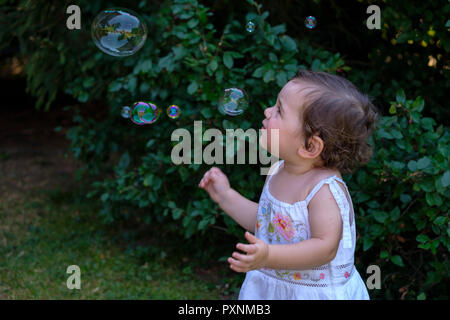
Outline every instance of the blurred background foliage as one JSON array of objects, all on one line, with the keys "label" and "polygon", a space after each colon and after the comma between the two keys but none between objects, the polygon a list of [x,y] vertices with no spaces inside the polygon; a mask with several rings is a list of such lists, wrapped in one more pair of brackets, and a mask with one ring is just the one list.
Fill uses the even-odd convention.
[{"label": "blurred background foliage", "polygon": [[[63,129],[71,143],[69,151],[84,164],[78,173],[79,180],[92,181],[85,195],[102,202],[104,208],[98,213],[106,224],[126,223],[135,228],[143,238],[156,225],[160,237],[185,237],[186,250],[195,252],[200,262],[212,259],[221,260],[228,256],[237,241],[244,241],[243,230],[221,211],[197,185],[209,165],[172,165],[170,157],[172,147],[171,134],[176,128],[186,128],[193,134],[193,120],[203,120],[203,130],[211,128],[260,128],[264,109],[274,103],[279,90],[299,68],[321,70],[346,77],[371,97],[383,116],[371,141],[375,149],[371,163],[344,177],[350,188],[357,215],[358,244],[355,263],[363,277],[369,264],[379,265],[382,272],[382,289],[369,291],[373,299],[449,299],[446,284],[449,274],[448,252],[449,248],[448,188],[450,184],[448,119],[450,114],[446,98],[449,82],[449,28],[450,6],[448,1],[319,1],[201,1],[187,0],[165,1],[17,1],[0,1],[0,47],[3,57],[17,57],[24,64],[28,90],[37,98],[36,108],[50,113],[57,99],[70,99],[64,109],[73,113],[73,127]],[[147,24],[148,37],[143,49],[126,58],[109,57],[95,47],[90,34],[90,24],[101,10],[116,6],[129,8],[139,13]],[[163,115],[154,125],[136,126],[120,116],[122,106],[141,100],[155,102],[163,111],[171,104],[179,104],[182,116],[174,121]],[[264,179],[259,173],[259,165],[218,165],[229,177],[232,187],[254,201],[258,201]],[[221,91],[229,86],[245,89],[250,99],[250,110],[238,117],[225,117],[216,110]],[[368,30],[366,7],[376,3],[381,9],[381,30]],[[68,30],[66,8],[75,3],[81,8],[81,30]],[[310,15],[317,17],[317,28],[310,30],[304,27],[304,18]],[[256,31],[250,34],[245,31],[245,23],[251,19],[257,23]]]}]

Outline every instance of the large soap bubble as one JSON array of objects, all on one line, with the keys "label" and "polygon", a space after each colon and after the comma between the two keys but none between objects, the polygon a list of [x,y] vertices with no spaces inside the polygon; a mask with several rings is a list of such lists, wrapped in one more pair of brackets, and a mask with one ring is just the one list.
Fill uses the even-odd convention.
[{"label": "large soap bubble", "polygon": [[108,54],[114,56],[129,56],[135,53],[144,45],[147,35],[147,29],[145,24],[138,14],[131,10],[122,8],[112,8],[103,11],[97,15],[92,24],[91,29],[91,34],[95,44],[99,49]]},{"label": "large soap bubble", "polygon": [[248,99],[247,95],[244,90],[237,88],[228,88],[224,90],[224,91],[219,102],[219,111],[223,114],[232,116],[236,116],[242,114],[248,107]]},{"label": "large soap bubble", "polygon": [[131,112],[131,116],[130,118],[133,123],[140,125],[151,124],[157,121],[159,117],[161,112],[159,108],[154,104],[150,102],[137,102],[133,104]]}]

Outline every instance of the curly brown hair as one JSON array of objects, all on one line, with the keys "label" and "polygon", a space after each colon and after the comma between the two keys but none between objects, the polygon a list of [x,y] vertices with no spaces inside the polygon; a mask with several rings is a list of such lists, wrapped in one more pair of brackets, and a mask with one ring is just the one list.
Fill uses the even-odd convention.
[{"label": "curly brown hair", "polygon": [[350,173],[357,167],[368,162],[372,154],[372,148],[366,141],[373,131],[378,117],[377,111],[367,95],[362,93],[349,81],[342,77],[324,72],[317,72],[306,70],[300,70],[290,81],[305,83],[313,86],[311,90],[305,95],[306,101],[302,114],[303,132],[305,139],[305,146],[309,149],[309,141],[312,136],[317,135],[324,141],[324,148],[321,155],[324,167],[337,169],[343,173]]}]

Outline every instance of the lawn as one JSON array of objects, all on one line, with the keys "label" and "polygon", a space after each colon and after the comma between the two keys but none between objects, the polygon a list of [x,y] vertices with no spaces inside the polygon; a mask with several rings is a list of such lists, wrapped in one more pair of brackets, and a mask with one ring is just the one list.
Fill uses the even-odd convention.
[{"label": "lawn", "polygon": [[[162,250],[156,250],[163,253],[157,256],[140,247],[134,250],[129,250],[122,241],[96,218],[96,206],[92,203],[77,203],[77,197],[73,193],[54,190],[41,191],[8,198],[4,197],[0,198],[0,214],[2,222],[0,235],[0,299],[225,299],[227,285],[211,274],[198,275],[196,266],[179,262],[180,258],[170,256]],[[68,265],[79,265],[81,272],[81,289],[68,289],[66,282],[69,276],[66,272]],[[183,257],[184,262],[190,257]]]},{"label": "lawn", "polygon": [[[100,204],[96,199],[86,199],[88,183],[74,180],[75,172],[79,165],[72,157],[66,156],[67,142],[63,134],[55,132],[51,129],[61,122],[61,113],[42,114],[30,109],[25,112],[5,113],[0,118],[0,127],[7,135],[0,142],[0,299],[235,299],[242,278],[231,271],[225,262],[217,262],[215,257],[208,265],[202,265],[185,250],[184,239],[172,236],[168,239],[161,237],[160,226],[152,226],[160,233],[152,233],[150,228],[145,230],[144,238],[136,235],[136,228],[120,225],[108,226],[102,223],[99,216]],[[81,289],[67,289],[67,280],[70,275],[65,272],[70,265],[79,265],[81,273]]]}]

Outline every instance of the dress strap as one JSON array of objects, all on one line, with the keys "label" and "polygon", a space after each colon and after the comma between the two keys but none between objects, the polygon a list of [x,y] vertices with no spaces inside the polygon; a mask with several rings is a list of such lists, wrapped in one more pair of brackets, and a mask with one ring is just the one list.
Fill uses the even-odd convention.
[{"label": "dress strap", "polygon": [[306,199],[306,205],[308,205],[311,200],[324,184],[329,184],[330,190],[340,210],[343,222],[343,248],[351,248],[352,246],[351,228],[350,227],[349,220],[350,206],[345,194],[341,187],[339,185],[337,181],[342,182],[346,188],[345,182],[341,179],[335,176],[333,176],[322,180],[315,186]]}]

